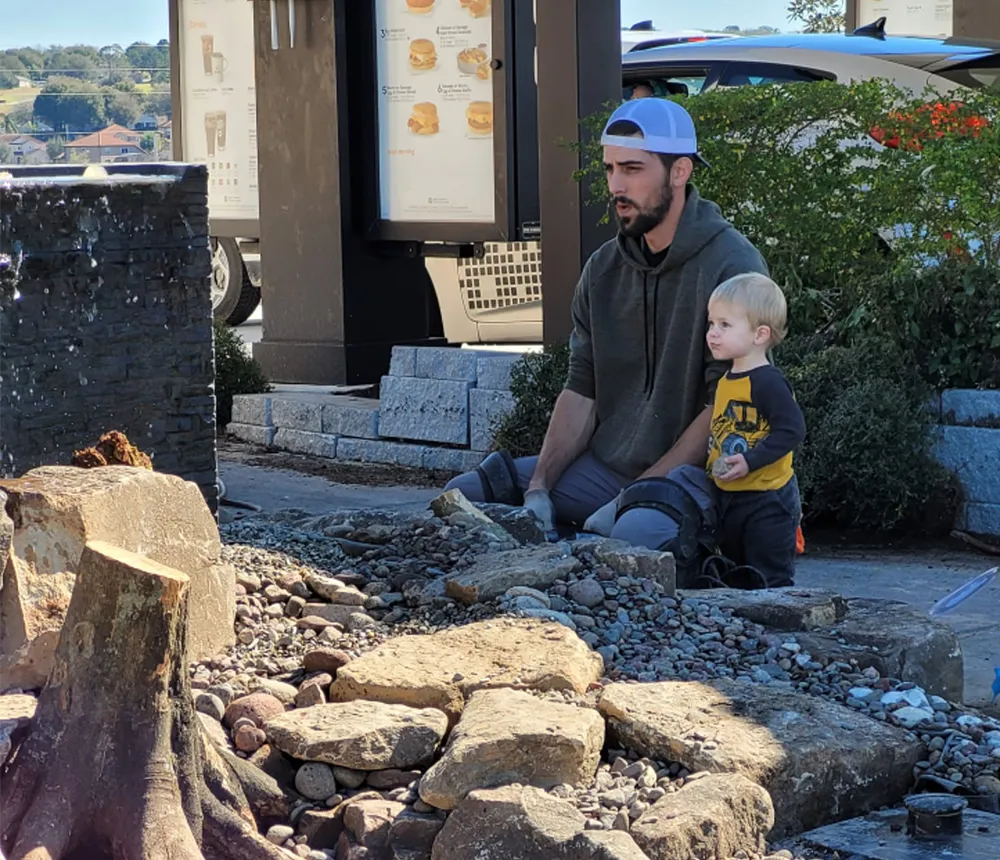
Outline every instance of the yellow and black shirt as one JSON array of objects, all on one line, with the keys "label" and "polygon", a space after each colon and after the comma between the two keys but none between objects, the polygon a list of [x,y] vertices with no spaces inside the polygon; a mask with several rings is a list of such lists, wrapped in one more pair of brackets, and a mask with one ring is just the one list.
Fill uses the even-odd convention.
[{"label": "yellow and black shirt", "polygon": [[726,491],[750,491],[776,490],[785,485],[793,476],[792,453],[805,437],[805,422],[790,385],[780,370],[769,364],[745,372],[735,373],[731,371],[719,380],[714,402],[707,467],[710,472],[716,459],[743,454],[750,471],[744,478],[724,483],[715,478],[716,485]]}]

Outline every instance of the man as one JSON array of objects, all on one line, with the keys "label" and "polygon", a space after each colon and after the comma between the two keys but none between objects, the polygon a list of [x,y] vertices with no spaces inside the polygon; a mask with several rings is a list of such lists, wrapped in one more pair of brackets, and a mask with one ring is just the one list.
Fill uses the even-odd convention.
[{"label": "man", "polygon": [[[605,168],[619,230],[617,237],[599,248],[586,263],[573,299],[570,369],[566,386],[557,399],[540,455],[514,460],[500,452],[490,455],[476,471],[462,475],[448,483],[474,501],[520,502],[535,513],[546,530],[553,531],[557,520],[605,535],[612,533],[620,493],[640,478],[661,478],[684,464],[704,468],[714,387],[728,365],[712,359],[705,342],[708,298],[715,287],[734,275],[752,271],[767,274],[766,264],[752,244],[721,216],[718,206],[702,198],[690,180],[696,163],[701,164],[692,117],[677,103],[649,97],[626,102],[612,114],[602,136]],[[660,540],[636,535],[635,518],[626,539],[657,547]]]}]

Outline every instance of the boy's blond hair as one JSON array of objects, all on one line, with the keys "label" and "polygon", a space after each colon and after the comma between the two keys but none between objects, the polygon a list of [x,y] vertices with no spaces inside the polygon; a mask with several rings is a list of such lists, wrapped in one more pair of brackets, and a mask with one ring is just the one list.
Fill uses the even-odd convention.
[{"label": "boy's blond hair", "polygon": [[773,280],[761,274],[752,272],[734,276],[716,287],[709,300],[709,304],[716,302],[722,302],[746,311],[752,327],[768,326],[772,332],[769,346],[776,346],[784,340],[787,334],[787,302],[781,289]]}]

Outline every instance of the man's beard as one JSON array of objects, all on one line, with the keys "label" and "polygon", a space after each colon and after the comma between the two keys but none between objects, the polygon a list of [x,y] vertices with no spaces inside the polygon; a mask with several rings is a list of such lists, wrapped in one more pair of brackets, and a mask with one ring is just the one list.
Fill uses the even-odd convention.
[{"label": "man's beard", "polygon": [[613,205],[624,203],[633,207],[637,214],[630,214],[624,217],[615,212],[619,228],[623,234],[636,240],[645,235],[659,225],[664,219],[669,210],[673,200],[673,189],[669,186],[665,186],[661,192],[660,200],[651,208],[642,209],[636,202],[629,198],[623,197],[617,197],[612,201]]}]

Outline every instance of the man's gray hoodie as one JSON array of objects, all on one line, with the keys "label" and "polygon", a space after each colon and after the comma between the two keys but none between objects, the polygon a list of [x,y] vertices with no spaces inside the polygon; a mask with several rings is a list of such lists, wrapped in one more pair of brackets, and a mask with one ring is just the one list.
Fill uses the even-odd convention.
[{"label": "man's gray hoodie", "polygon": [[585,265],[571,305],[574,325],[567,389],[597,401],[597,426],[589,448],[600,461],[622,476],[633,480],[663,456],[714,396],[715,385],[730,365],[713,360],[706,344],[707,302],[715,287],[732,276],[751,271],[767,274],[767,266],[756,248],[727,221],[716,204],[701,198],[695,187],[688,185],[686,203],[673,241],[661,264],[651,269],[638,241],[620,234],[597,250]]}]

